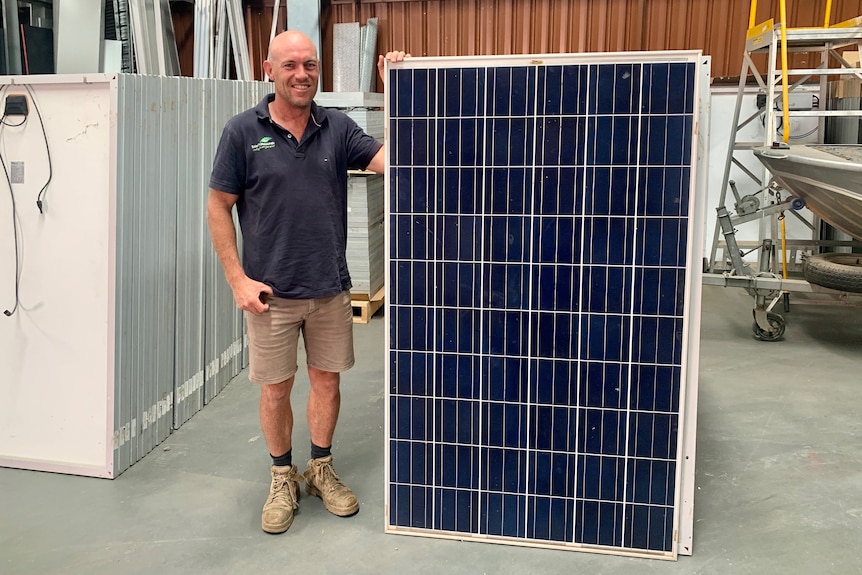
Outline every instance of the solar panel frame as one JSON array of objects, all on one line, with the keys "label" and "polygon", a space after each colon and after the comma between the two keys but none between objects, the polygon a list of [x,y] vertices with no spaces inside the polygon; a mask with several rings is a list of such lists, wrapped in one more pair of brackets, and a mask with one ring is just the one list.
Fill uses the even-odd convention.
[{"label": "solar panel frame", "polygon": [[[673,559],[691,549],[699,314],[705,143],[697,129],[704,121],[702,85],[708,83],[708,63],[697,50],[559,55],[414,58],[387,67],[386,269],[386,532]],[[626,190],[650,156],[639,148],[640,138],[606,138],[621,131],[632,137],[642,124],[640,104],[619,100],[563,99],[563,89],[616,81],[616,66],[630,66],[634,76],[647,64],[690,63],[689,107],[681,117],[647,117],[647,125],[691,133],[685,149],[676,150],[675,162],[689,169],[677,185],[688,191],[684,230],[672,220],[618,217],[631,212],[630,198],[586,194],[601,184]],[[680,368],[663,413],[619,408],[623,396],[607,386],[578,386],[576,399],[558,384],[570,380],[574,355],[577,371],[601,369],[602,382],[625,368],[668,362]],[[652,269],[682,296],[682,306],[652,301],[650,313],[629,311],[631,323],[616,318],[623,304],[582,293],[583,272],[600,288],[621,281],[634,298],[636,287]],[[673,542],[659,550],[636,544],[633,525],[660,508],[648,503],[663,496],[664,538],[673,533]],[[631,417],[647,420],[653,429],[666,430],[667,450],[657,454],[654,445],[627,438]],[[569,205],[558,195],[546,193],[536,175],[572,178],[585,194]],[[658,334],[664,325],[680,332],[679,345],[669,351],[636,344],[633,332]],[[641,472],[656,476],[672,460],[673,488],[661,494],[627,479]],[[558,70],[575,73],[560,78],[560,102],[539,101],[539,80]],[[567,250],[544,236],[558,238],[561,234],[584,239],[606,238],[605,249]],[[612,526],[596,530],[594,541],[575,532],[589,514],[609,518]],[[398,70],[426,70],[425,82],[411,84],[409,94],[399,92]],[[552,390],[507,384],[538,378],[538,369],[554,370]],[[559,160],[564,152],[579,171],[528,160],[547,151]],[[405,300],[409,300],[411,333],[392,328]],[[477,373],[504,383],[484,396],[475,382]],[[583,320],[602,326],[586,343],[571,335],[583,329]],[[393,389],[393,371],[406,370],[409,390]],[[638,198],[661,211],[667,194]],[[503,180],[507,194],[476,197]],[[414,252],[427,254],[429,238],[438,243],[434,258],[412,258]],[[655,265],[633,265],[636,245],[653,246],[637,255]],[[428,189],[426,196],[404,195],[404,181],[420,183],[406,190]],[[511,76],[480,86],[491,69]],[[457,103],[444,88],[458,77]],[[537,90],[512,91],[522,77]],[[411,506],[393,511],[393,501],[406,496]],[[661,274],[681,263],[684,278]],[[647,142],[659,146],[666,160],[665,138],[654,137]],[[535,272],[545,290],[524,283]],[[470,513],[447,517],[441,512],[453,507]],[[608,345],[607,334],[619,334],[619,346]],[[557,471],[539,478],[540,463]],[[420,524],[439,528],[409,526],[414,510]],[[603,430],[597,439],[586,431],[590,425]],[[409,454],[393,465],[393,450]],[[535,423],[550,418],[550,433]],[[686,239],[684,255],[672,250]],[[485,306],[481,289],[492,286]],[[591,134],[593,146],[577,146]],[[501,106],[506,113],[502,119],[492,115]],[[539,480],[548,496],[539,498]],[[535,520],[547,516],[547,529]],[[610,241],[621,233],[622,246]],[[489,509],[500,511],[496,524]],[[532,526],[522,514],[533,513]],[[598,472],[599,483],[586,481]],[[542,193],[541,202],[526,197]],[[561,219],[560,209],[574,217]],[[649,502],[636,508],[636,498]],[[456,465],[433,465],[444,460]]]}]

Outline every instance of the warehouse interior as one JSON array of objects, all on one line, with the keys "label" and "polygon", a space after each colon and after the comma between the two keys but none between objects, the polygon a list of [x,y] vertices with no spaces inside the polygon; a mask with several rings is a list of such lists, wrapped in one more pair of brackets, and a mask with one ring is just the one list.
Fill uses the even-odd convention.
[{"label": "warehouse interior", "polygon": [[[9,193],[0,203],[1,342],[5,370],[0,385],[0,565],[10,573],[110,572],[255,573],[282,567],[328,573],[559,573],[582,569],[600,573],[862,573],[853,542],[862,535],[858,404],[862,353],[862,164],[860,124],[862,2],[734,1],[726,10],[696,2],[364,0],[265,0],[181,1],[89,0],[73,6],[49,0],[2,0],[0,152]],[[270,463],[258,418],[259,390],[249,381],[247,333],[205,229],[205,190],[223,123],[273,91],[260,66],[274,34],[299,29],[318,46],[322,69],[317,105],[340,110],[389,148],[387,175],[350,171],[345,200],[356,366],[342,375],[342,410],[332,448],[340,474],[360,498],[360,513],[340,519],[303,492],[295,524],[281,536],[260,532]],[[294,389],[295,447],[310,443],[304,409],[309,386],[302,355]],[[597,201],[604,170],[630,170],[623,187],[640,211],[620,212],[612,182],[606,200]],[[565,208],[566,126],[573,126],[572,169],[584,199]],[[376,55],[399,48],[415,57],[387,67],[387,86],[377,78]],[[646,372],[671,374],[666,385],[654,374],[648,408],[637,391]],[[566,233],[582,243],[580,259],[567,260]],[[590,134],[608,126],[606,161]],[[495,359],[524,366],[521,376],[494,369]],[[474,273],[485,299],[463,299]],[[459,182],[459,212],[451,209],[447,182]],[[522,377],[524,396],[507,392],[512,377]],[[543,472],[542,457],[573,464]],[[464,208],[465,189],[487,199]],[[512,274],[531,279],[514,293]]]}]

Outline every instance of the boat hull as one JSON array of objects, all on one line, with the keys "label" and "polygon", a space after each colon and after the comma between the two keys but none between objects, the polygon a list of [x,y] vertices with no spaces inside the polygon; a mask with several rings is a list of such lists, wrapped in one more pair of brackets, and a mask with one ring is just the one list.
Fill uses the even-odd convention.
[{"label": "boat hull", "polygon": [[779,184],[794,195],[803,199],[810,210],[824,221],[857,239],[862,238],[862,146],[848,145],[791,145],[788,150],[766,147],[756,148],[753,153],[767,168]]}]

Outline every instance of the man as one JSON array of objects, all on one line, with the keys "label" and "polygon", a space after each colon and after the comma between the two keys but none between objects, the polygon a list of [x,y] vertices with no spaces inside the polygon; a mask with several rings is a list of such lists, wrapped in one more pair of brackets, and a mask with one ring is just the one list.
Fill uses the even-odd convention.
[{"label": "man", "polygon": [[[297,31],[287,31],[273,38],[263,69],[276,89],[253,108],[235,116],[225,126],[214,161],[207,206],[210,235],[238,307],[245,311],[250,346],[250,380],[261,385],[260,422],[272,460],[270,493],[262,510],[262,529],[269,533],[282,533],[289,528],[298,505],[300,480],[305,482],[308,494],[320,497],[327,509],[338,516],[350,516],[359,510],[358,498],[341,481],[333,468],[331,446],[340,406],[340,373],[353,366],[351,285],[346,263],[346,201],[348,169],[367,169],[380,173],[384,170],[384,148],[341,112],[322,109],[312,102],[317,90],[320,64],[313,41]],[[297,367],[297,344],[301,332],[305,342],[310,388],[307,415],[311,439],[311,460],[301,477],[291,459],[293,415],[290,396]],[[243,237],[243,258],[240,262],[231,210],[236,204]],[[378,59],[381,76],[385,59],[403,60],[404,52],[392,52]]]}]

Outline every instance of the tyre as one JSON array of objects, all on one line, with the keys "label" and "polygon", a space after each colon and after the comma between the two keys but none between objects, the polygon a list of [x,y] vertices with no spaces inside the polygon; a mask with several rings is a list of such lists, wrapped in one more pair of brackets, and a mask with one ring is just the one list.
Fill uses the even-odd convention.
[{"label": "tyre", "polygon": [[765,331],[755,321],[752,327],[754,338],[760,341],[771,342],[780,341],[783,337],[786,328],[786,324],[784,319],[781,315],[773,313],[768,313],[767,320],[772,330],[771,332]]},{"label": "tyre", "polygon": [[812,255],[806,259],[803,270],[804,276],[810,283],[841,291],[856,293],[862,293],[862,254],[844,253],[827,253]]}]

